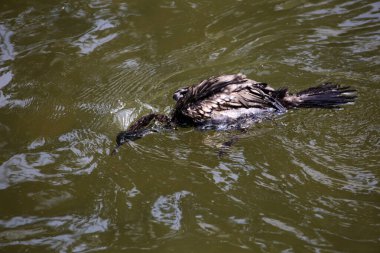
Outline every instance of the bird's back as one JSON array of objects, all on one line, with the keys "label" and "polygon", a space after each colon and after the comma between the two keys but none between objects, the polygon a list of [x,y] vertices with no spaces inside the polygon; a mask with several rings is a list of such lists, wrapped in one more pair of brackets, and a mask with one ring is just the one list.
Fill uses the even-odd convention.
[{"label": "bird's back", "polygon": [[187,91],[179,97],[174,111],[174,115],[181,116],[190,120],[197,125],[216,125],[221,126],[224,121],[227,124],[239,123],[239,121],[256,118],[271,112],[277,111],[282,112],[286,110],[275,97],[276,91],[264,83],[260,83],[247,78],[241,74],[235,75],[224,75],[207,79],[196,85],[181,89],[182,93],[185,89]]}]

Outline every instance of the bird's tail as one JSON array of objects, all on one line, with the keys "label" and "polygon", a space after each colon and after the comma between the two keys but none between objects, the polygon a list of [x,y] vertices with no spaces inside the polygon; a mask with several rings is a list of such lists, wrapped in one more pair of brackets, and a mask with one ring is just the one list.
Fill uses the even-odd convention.
[{"label": "bird's tail", "polygon": [[298,107],[303,108],[331,108],[338,107],[341,105],[354,102],[356,97],[356,90],[351,88],[347,86],[342,87],[336,84],[330,83],[326,83],[315,87],[312,87],[294,94],[289,94],[286,92],[283,97],[281,102],[285,107],[290,108],[294,108]]}]

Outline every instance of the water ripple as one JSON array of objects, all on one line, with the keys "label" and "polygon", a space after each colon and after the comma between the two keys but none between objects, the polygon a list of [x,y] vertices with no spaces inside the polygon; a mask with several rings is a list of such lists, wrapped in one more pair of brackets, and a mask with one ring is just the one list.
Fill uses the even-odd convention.
[{"label": "water ripple", "polygon": [[54,163],[57,156],[49,153],[43,152],[28,154],[18,154],[13,156],[9,159],[0,165],[0,189],[6,189],[11,185],[26,181],[30,182],[31,181],[40,180],[45,177],[39,168],[50,164]]},{"label": "water ripple", "polygon": [[[69,252],[107,251],[249,252],[341,252],[360,251],[377,252],[379,241],[379,210],[380,176],[378,171],[379,155],[379,73],[379,3],[375,1],[350,1],[328,0],[310,3],[293,0],[283,1],[127,1],[98,0],[67,2],[26,2],[22,4],[9,0],[3,0],[0,5],[0,197],[2,204],[0,218],[0,251],[46,251]],[[117,132],[126,128],[137,118],[149,112],[169,113],[174,103],[171,98],[172,92],[178,88],[196,83],[210,75],[243,72],[251,78],[267,82],[275,87],[287,86],[293,92],[328,80],[357,88],[359,97],[356,103],[339,110],[292,110],[285,114],[256,124],[243,133],[235,131],[199,131],[189,127],[168,131],[154,125],[156,132],[120,148],[117,156],[109,156]],[[223,149],[223,156],[217,157],[223,144],[236,136],[240,139],[233,146]]]},{"label": "water ripple", "polygon": [[182,192],[177,192],[171,195],[165,196],[161,196],[157,199],[153,205],[151,212],[152,215],[155,220],[160,223],[163,223],[168,226],[173,230],[178,230],[181,228],[182,212],[180,207],[180,203],[181,199],[188,195],[191,195],[191,193],[187,191],[180,191]]},{"label": "water ripple", "polygon": [[89,236],[96,233],[104,232],[108,229],[109,221],[96,216],[86,217],[71,215],[64,216],[60,216],[44,218],[34,216],[20,217],[14,217],[8,220],[0,220],[0,227],[7,228],[7,232],[0,232],[0,238],[7,242],[1,242],[0,246],[3,247],[18,245],[32,246],[36,245],[43,246],[48,246],[58,252],[67,252],[73,250],[80,245],[81,250],[92,248],[84,243],[80,244],[77,241],[78,236]]}]

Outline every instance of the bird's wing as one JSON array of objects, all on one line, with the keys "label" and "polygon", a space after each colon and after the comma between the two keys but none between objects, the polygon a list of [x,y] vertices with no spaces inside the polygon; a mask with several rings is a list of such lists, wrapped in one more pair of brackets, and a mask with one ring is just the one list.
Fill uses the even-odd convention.
[{"label": "bird's wing", "polygon": [[245,75],[239,74],[233,75],[224,75],[207,79],[196,85],[191,86],[189,91],[186,97],[190,98],[192,103],[203,100],[214,95],[219,93],[225,88],[231,85],[243,83],[248,80]]},{"label": "bird's wing", "polygon": [[187,87],[188,91],[184,96],[184,97],[177,101],[173,113],[173,118],[180,117],[181,113],[193,119],[197,114],[199,116],[196,111],[193,111],[194,107],[200,105],[204,101],[212,101],[212,97],[216,94],[223,93],[223,89],[227,87],[232,85],[246,82],[248,79],[243,75],[239,73],[234,75],[224,75],[216,77],[211,77],[193,86]]},{"label": "bird's wing", "polygon": [[276,99],[272,97],[270,87],[266,90],[266,84],[258,83],[248,79],[246,82],[238,84],[231,84],[225,87],[223,91],[215,94],[192,104],[186,109],[186,114],[191,117],[195,118],[198,116],[211,117],[211,111],[219,111],[243,108],[259,108],[263,109],[268,108],[273,108],[279,111],[284,111],[286,110]]}]

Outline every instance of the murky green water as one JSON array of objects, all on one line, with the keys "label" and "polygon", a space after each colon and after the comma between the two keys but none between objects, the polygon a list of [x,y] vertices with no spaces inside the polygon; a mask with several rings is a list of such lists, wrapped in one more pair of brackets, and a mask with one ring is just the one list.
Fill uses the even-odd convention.
[{"label": "murky green water", "polygon": [[[380,119],[380,55],[380,2],[372,1],[251,1],[153,1],[141,0],[119,1],[103,0],[81,1],[25,1],[1,0],[0,8],[0,252],[378,252],[380,245]],[[108,156],[114,145],[115,135],[138,117],[153,111],[168,113],[173,103],[171,95],[177,88],[195,83],[211,75],[242,72],[252,79],[268,82],[275,87],[289,86],[293,92],[328,80],[353,86],[358,90],[359,100],[341,110],[296,110],[254,126],[220,159],[217,155],[218,147],[237,133],[180,129],[147,136],[129,147],[124,146],[115,157]]]}]

